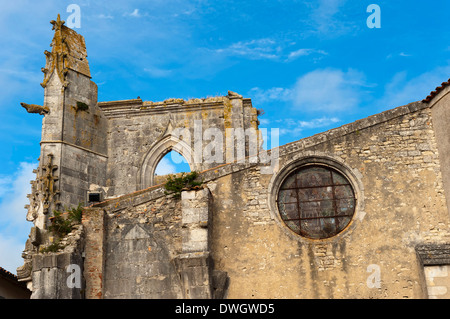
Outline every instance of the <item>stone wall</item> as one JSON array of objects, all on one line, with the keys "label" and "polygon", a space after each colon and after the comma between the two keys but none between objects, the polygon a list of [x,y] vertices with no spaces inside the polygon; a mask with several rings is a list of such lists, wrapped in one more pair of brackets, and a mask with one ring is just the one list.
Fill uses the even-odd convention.
[{"label": "stone wall", "polygon": [[[423,268],[417,258],[415,248],[419,243],[444,243],[450,240],[449,219],[445,200],[439,161],[430,109],[420,103],[413,103],[303,140],[280,147],[280,170],[289,165],[321,159],[347,168],[347,173],[352,176],[357,193],[358,207],[351,225],[339,235],[326,240],[309,240],[292,233],[279,219],[275,201],[274,176],[261,174],[260,167],[247,168],[219,178],[209,183],[214,199],[213,212],[212,255],[216,268],[227,272],[230,278],[228,298],[427,298]],[[379,282],[373,280],[378,277]]]},{"label": "stone wall", "polygon": [[[183,204],[163,195],[160,188],[144,190],[108,202],[104,208],[107,214],[104,286],[105,298],[126,297],[214,297],[214,278],[224,278],[227,283],[216,289],[227,298],[422,298],[433,297],[444,291],[435,272],[425,267],[416,253],[417,246],[432,243],[447,244],[450,240],[449,222],[431,112],[424,103],[413,103],[279,148],[279,170],[272,174],[263,174],[263,165],[248,163],[225,165],[203,171],[202,175],[208,190],[182,194]],[[279,218],[276,203],[278,180],[288,169],[311,161],[339,168],[351,181],[357,200],[355,215],[351,223],[342,233],[328,239],[312,240],[300,237],[288,229]],[[156,272],[144,264],[152,264],[151,252],[158,246]],[[162,278],[158,285],[148,284],[156,275]],[[185,285],[198,287],[188,294]],[[206,202],[202,199],[209,191],[211,199]],[[430,286],[439,281],[439,291]],[[158,268],[161,260],[165,260],[166,266]],[[201,282],[208,284],[199,288]]]},{"label": "stone wall", "polygon": [[211,217],[211,198],[209,188],[199,188],[197,190],[183,191],[180,198],[174,195],[165,195],[163,188],[156,187],[98,204],[84,212],[83,223],[86,236],[84,275],[86,282],[86,298],[139,298],[154,299],[176,298],[199,299],[222,298],[225,292],[228,278],[226,273],[215,270],[210,255]]},{"label": "stone wall", "polygon": [[176,254],[181,251],[181,229],[180,202],[168,197],[162,197],[152,202],[134,207],[129,207],[124,210],[109,213],[106,218],[105,229],[106,238],[105,249],[104,294],[104,298],[178,298],[182,297],[180,283],[175,269],[171,261]]},{"label": "stone wall", "polygon": [[444,183],[443,183],[446,194],[448,208],[450,208],[450,137],[450,129],[448,124],[450,120],[450,86],[443,88],[435,98],[430,101],[429,106],[431,108],[436,136],[437,147],[440,154],[441,154],[440,158],[441,168]]},{"label": "stone wall", "polygon": [[[205,188],[182,192],[181,199],[165,194],[164,189],[157,186],[106,201],[86,210],[83,219],[85,250],[84,273],[87,298],[384,298],[441,298],[447,296],[448,282],[447,267],[441,263],[448,259],[447,247],[450,240],[449,222],[431,109],[422,103],[414,103],[281,147],[278,170],[268,175],[263,164],[247,163],[224,165],[201,172]],[[347,176],[353,186],[357,202],[355,215],[349,226],[336,236],[327,239],[313,240],[298,236],[288,229],[278,215],[276,200],[280,180],[289,170],[305,163],[317,163],[337,168]]]},{"label": "stone wall", "polygon": [[84,263],[83,252],[85,243],[83,226],[77,225],[66,237],[61,239],[60,244],[61,248],[54,252],[38,253],[34,254],[32,261],[32,270],[31,274],[32,278],[32,290],[31,299],[81,299],[85,298],[85,283],[83,275]]}]

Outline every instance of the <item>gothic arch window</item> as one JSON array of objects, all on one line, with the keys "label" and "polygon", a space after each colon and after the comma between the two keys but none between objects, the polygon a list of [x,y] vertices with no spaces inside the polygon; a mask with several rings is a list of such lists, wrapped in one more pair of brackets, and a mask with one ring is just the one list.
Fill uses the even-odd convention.
[{"label": "gothic arch window", "polygon": [[170,135],[166,135],[154,144],[146,154],[138,174],[138,184],[141,190],[142,189],[155,185],[155,178],[154,178],[156,167],[164,156],[171,151],[174,151],[180,154],[187,162],[191,171],[196,169],[192,154],[193,152],[190,145],[174,136]]},{"label": "gothic arch window", "polygon": [[170,174],[175,174],[183,172],[190,172],[190,168],[188,163],[186,159],[179,153],[171,149],[168,153],[163,156],[157,165],[155,171],[155,175],[158,176]]}]

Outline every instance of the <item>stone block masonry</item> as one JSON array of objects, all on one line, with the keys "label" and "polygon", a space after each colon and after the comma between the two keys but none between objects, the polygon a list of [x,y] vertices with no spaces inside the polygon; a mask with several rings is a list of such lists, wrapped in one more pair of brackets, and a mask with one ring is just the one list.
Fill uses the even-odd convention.
[{"label": "stone block masonry", "polygon": [[218,271],[214,272],[209,250],[211,203],[210,191],[206,188],[192,191],[183,191],[180,199],[170,196],[163,196],[156,187],[153,192],[154,197],[133,206],[121,207],[120,201],[127,201],[126,197],[85,210],[83,224],[86,231],[85,262],[86,298],[209,298],[223,296],[227,281],[225,273]]}]

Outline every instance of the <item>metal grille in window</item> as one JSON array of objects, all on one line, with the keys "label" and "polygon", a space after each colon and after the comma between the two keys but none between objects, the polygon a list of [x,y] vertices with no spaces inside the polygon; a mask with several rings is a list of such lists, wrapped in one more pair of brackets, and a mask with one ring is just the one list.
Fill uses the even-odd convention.
[{"label": "metal grille in window", "polygon": [[306,166],[298,169],[291,173],[283,182],[279,191],[278,198],[278,206],[281,217],[285,224],[293,231],[302,236],[313,239],[319,239],[328,238],[334,236],[347,227],[353,216],[355,209],[355,197],[353,189],[348,180],[342,174],[335,170],[328,167],[320,166]]}]

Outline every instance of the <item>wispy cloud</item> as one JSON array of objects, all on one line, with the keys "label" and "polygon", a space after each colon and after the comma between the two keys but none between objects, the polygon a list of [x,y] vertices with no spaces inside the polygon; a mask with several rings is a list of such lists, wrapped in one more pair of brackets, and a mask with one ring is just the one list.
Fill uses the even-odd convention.
[{"label": "wispy cloud", "polygon": [[102,13],[96,16],[101,19],[114,19],[114,16],[113,16],[109,14],[104,14]]},{"label": "wispy cloud", "polygon": [[308,112],[335,112],[346,111],[354,109],[358,106],[364,89],[371,85],[366,84],[364,73],[351,69],[344,71],[337,69],[318,69],[304,75],[299,78],[293,88],[292,99],[295,109]]},{"label": "wispy cloud", "polygon": [[175,151],[171,151],[165,156],[159,162],[155,171],[155,175],[164,175],[177,173],[185,171],[189,171],[189,166],[185,158],[181,155]]},{"label": "wispy cloud", "polygon": [[392,53],[387,56],[386,59],[390,59],[396,57],[410,57],[413,55],[409,54],[408,54],[404,52],[399,52],[401,53]]},{"label": "wispy cloud", "polygon": [[144,68],[144,71],[154,78],[163,78],[171,76],[173,72],[172,71],[172,70],[158,68],[156,67],[146,67],[148,68]]},{"label": "wispy cloud", "polygon": [[10,187],[12,180],[13,179],[9,176],[1,178],[0,179],[0,198],[6,193],[9,191],[10,191]]},{"label": "wispy cloud", "polygon": [[449,78],[450,70],[450,65],[445,65],[447,66],[438,67],[433,70],[420,74],[414,77],[408,77],[408,71],[397,72],[385,86],[383,95],[377,102],[379,108],[386,109],[406,104],[412,102],[422,100],[442,82]]},{"label": "wispy cloud", "polygon": [[305,48],[297,50],[289,53],[286,61],[290,62],[300,57],[307,56],[314,54],[321,56],[329,54],[323,50],[311,49],[303,49]]},{"label": "wispy cloud", "polygon": [[257,87],[251,89],[248,94],[256,104],[266,103],[270,101],[279,101],[286,102],[292,106],[294,110],[310,113],[324,112],[331,113],[354,110],[358,107],[364,92],[373,85],[366,83],[365,76],[362,72],[352,69],[345,71],[338,69],[326,68],[328,69],[317,69],[301,76],[297,80],[295,84],[288,88],[276,87],[265,89]]},{"label": "wispy cloud", "polygon": [[303,48],[292,50],[292,43],[285,41],[279,41],[269,38],[264,38],[262,39],[256,39],[248,41],[240,41],[232,44],[225,48],[216,49],[215,52],[216,53],[228,56],[235,56],[247,58],[253,60],[271,60],[283,62],[291,62],[301,57],[314,55],[318,57],[329,54],[323,50],[310,48]]},{"label": "wispy cloud", "polygon": [[31,191],[30,181],[35,179],[35,175],[32,171],[37,167],[37,163],[28,163],[24,162],[19,165],[18,171],[9,176],[5,176],[1,178],[1,191],[0,195],[2,195],[0,199],[0,221],[3,227],[9,224],[13,226],[23,224],[22,222],[25,221],[26,211],[23,206],[29,203],[26,195],[30,193]]},{"label": "wispy cloud", "polygon": [[14,274],[16,274],[17,268],[23,265],[23,260],[21,256],[22,252],[25,247],[25,240],[21,240],[15,236],[6,236],[0,233],[0,266],[5,269]]},{"label": "wispy cloud", "polygon": [[347,20],[342,14],[342,7],[346,4],[347,0],[319,0],[313,3],[315,4],[309,16],[308,22],[311,28],[309,32],[314,33],[321,35],[336,36],[348,32],[354,25],[354,21]]},{"label": "wispy cloud", "polygon": [[262,89],[258,87],[254,87],[249,91],[247,95],[251,97],[253,102],[256,104],[261,104],[270,101],[278,100],[281,101],[290,101],[292,98],[292,90],[288,88],[275,87],[268,89]]},{"label": "wispy cloud", "polygon": [[247,41],[241,41],[234,43],[229,46],[225,48],[215,50],[216,53],[222,54],[230,56],[242,56],[247,58],[256,60],[263,59],[276,59],[280,57],[281,51],[281,47],[277,45],[276,41],[267,37],[262,39],[258,39]]},{"label": "wispy cloud", "polygon": [[280,126],[280,136],[285,135],[295,136],[299,136],[303,131],[308,130],[320,128],[324,128],[332,126],[340,122],[340,119],[336,117],[322,117],[320,118],[316,118],[306,121],[303,120],[289,119],[276,120],[275,122]]},{"label": "wispy cloud", "polygon": [[146,16],[149,14],[141,12],[141,10],[136,8],[131,12],[127,12],[123,14],[123,16],[127,16],[137,18],[144,17],[142,16]]}]

